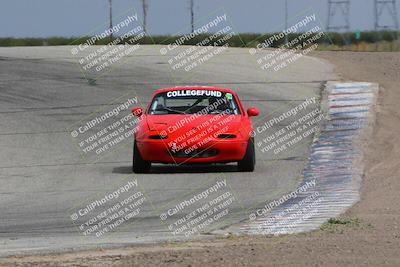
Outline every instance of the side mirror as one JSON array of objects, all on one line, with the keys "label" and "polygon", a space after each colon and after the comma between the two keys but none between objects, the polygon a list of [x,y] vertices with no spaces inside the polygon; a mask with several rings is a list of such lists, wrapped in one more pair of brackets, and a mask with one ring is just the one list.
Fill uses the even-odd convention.
[{"label": "side mirror", "polygon": [[142,116],[143,112],[143,109],[139,107],[134,108],[132,109],[132,113],[133,115],[138,117]]},{"label": "side mirror", "polygon": [[259,114],[259,110],[257,108],[253,107],[249,107],[247,111],[248,116],[250,117],[254,116],[258,116]]}]

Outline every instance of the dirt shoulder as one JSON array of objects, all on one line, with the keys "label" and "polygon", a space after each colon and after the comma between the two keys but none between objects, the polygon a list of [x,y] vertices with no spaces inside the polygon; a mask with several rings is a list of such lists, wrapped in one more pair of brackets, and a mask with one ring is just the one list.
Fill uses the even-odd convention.
[{"label": "dirt shoulder", "polygon": [[336,65],[338,73],[342,74],[343,79],[377,82],[384,88],[380,93],[377,121],[371,140],[365,147],[365,155],[366,171],[363,183],[361,201],[342,216],[350,219],[348,224],[331,225],[326,229],[304,234],[279,237],[230,238],[211,241],[126,248],[120,249],[36,257],[8,258],[0,261],[0,266],[45,266],[158,266],[162,265],[171,266],[274,266],[278,265],[291,266],[319,265],[330,266],[400,266],[400,204],[400,121],[400,53],[364,53],[342,52],[318,52],[313,55],[328,60]]}]

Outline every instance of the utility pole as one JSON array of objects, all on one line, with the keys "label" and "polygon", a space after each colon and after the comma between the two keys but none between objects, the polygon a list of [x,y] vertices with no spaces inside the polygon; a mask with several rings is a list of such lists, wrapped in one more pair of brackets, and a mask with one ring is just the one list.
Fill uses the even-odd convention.
[{"label": "utility pole", "polygon": [[146,34],[147,34],[147,15],[148,7],[147,0],[141,0],[142,5],[143,17],[143,29]]},{"label": "utility pole", "polygon": [[109,0],[109,21],[110,37],[110,41],[114,40],[113,39],[113,34],[112,30],[113,26],[112,19],[112,0]]},{"label": "utility pole", "polygon": [[[339,31],[343,30],[347,32],[350,30],[349,13],[350,15],[350,0],[328,0],[328,14],[327,31]],[[344,22],[345,23],[339,23],[335,22],[335,19],[337,10],[339,10],[343,18]]]},{"label": "utility pole", "polygon": [[[289,29],[288,28],[288,0],[285,0],[285,30]],[[289,43],[288,42],[288,36],[286,33],[285,38],[285,44]]]},{"label": "utility pole", "polygon": [[194,30],[194,0],[189,0],[189,8],[191,20],[191,31],[193,34]]}]

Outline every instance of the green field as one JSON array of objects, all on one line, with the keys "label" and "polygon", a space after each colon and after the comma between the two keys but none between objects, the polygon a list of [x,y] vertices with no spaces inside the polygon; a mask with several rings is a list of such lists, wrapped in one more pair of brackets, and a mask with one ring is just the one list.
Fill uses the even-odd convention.
[{"label": "green field", "polygon": [[[398,32],[392,31],[372,31],[368,32],[361,32],[358,37],[353,32],[345,33],[326,33],[324,37],[318,40],[319,50],[334,50],[367,51],[400,51],[400,42],[398,38]],[[48,46],[71,45],[84,44],[91,36],[84,37],[72,37],[68,38],[62,37],[36,38],[0,38],[0,47],[27,46]],[[227,41],[230,47],[254,47],[268,38],[274,35],[274,33],[264,34],[257,34],[248,33],[235,35]],[[182,36],[149,36],[141,39],[140,44],[171,44]],[[185,42],[185,45],[195,45],[206,38],[208,35],[199,35],[194,38]],[[284,40],[283,39],[273,43],[270,47],[279,47],[284,44]],[[110,43],[110,38],[106,38],[95,43],[99,45]],[[301,33],[289,35],[289,41],[298,37]]]}]

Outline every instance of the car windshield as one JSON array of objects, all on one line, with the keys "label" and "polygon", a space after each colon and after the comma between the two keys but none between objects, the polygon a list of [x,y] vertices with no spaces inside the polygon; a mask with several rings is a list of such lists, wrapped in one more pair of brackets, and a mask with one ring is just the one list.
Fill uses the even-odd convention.
[{"label": "car windshield", "polygon": [[234,96],[230,93],[208,90],[178,90],[176,91],[170,91],[161,93],[155,96],[150,106],[149,113],[151,115],[183,114],[200,114],[204,115],[209,114],[224,114],[237,115],[241,114]]}]

